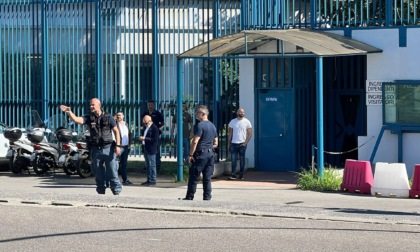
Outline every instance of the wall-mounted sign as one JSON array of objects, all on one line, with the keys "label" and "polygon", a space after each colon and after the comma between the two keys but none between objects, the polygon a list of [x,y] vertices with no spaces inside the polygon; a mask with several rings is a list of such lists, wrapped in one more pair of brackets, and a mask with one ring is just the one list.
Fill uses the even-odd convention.
[{"label": "wall-mounted sign", "polygon": [[265,101],[276,102],[278,101],[277,97],[267,97],[266,96]]},{"label": "wall-mounted sign", "polygon": [[382,92],[382,83],[385,81],[371,80],[367,80],[366,83],[366,92]]},{"label": "wall-mounted sign", "polygon": [[366,105],[382,105],[382,93],[367,93],[366,96]]},{"label": "wall-mounted sign", "polygon": [[367,80],[366,83],[366,105],[374,106],[378,105],[382,105],[382,87],[384,82],[388,82],[387,81],[379,80]]}]

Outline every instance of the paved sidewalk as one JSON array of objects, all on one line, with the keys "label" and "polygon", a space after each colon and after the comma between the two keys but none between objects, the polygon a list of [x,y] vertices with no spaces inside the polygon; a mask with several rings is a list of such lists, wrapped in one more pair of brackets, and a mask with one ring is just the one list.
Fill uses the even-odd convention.
[{"label": "paved sidewalk", "polygon": [[213,180],[213,198],[210,202],[201,200],[202,194],[202,188],[200,183],[194,201],[184,201],[178,199],[184,197],[187,189],[186,183],[175,183],[175,177],[158,175],[156,187],[143,187],[139,184],[145,181],[145,174],[139,173],[129,173],[129,179],[135,184],[124,187],[120,196],[113,196],[108,189],[106,195],[96,195],[94,178],[82,179],[76,176],[70,177],[60,173],[53,176],[40,177],[33,175],[15,175],[8,172],[0,172],[0,204],[24,204],[97,207],[116,207],[146,210],[173,211],[180,211],[200,213],[227,214],[292,218],[338,220],[349,221],[397,223],[420,225],[420,201],[416,199],[375,197],[368,195],[336,192],[332,193],[305,191],[296,189],[296,178],[294,173],[269,173],[250,171],[245,174],[245,180],[230,181],[225,177]]}]

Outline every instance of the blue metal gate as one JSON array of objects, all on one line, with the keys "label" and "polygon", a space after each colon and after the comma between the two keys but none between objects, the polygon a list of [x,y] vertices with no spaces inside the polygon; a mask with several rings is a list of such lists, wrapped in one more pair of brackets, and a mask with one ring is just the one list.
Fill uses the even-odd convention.
[{"label": "blue metal gate", "polygon": [[[156,109],[163,113],[165,121],[162,138],[162,150],[164,156],[169,154],[171,125],[177,93],[176,86],[176,55],[214,37],[221,36],[239,31],[240,27],[240,1],[204,1],[200,0],[178,1],[100,0],[43,0],[39,1],[27,0],[1,0],[0,5],[0,81],[0,120],[9,125],[25,127],[31,124],[24,115],[33,110],[37,110],[45,121],[53,117],[62,122],[65,116],[59,111],[58,106],[63,103],[70,105],[76,114],[81,115],[88,112],[88,101],[95,96],[101,99],[104,109],[110,113],[123,111],[135,136],[140,135],[141,114],[146,108],[146,100],[155,99],[157,105]],[[220,111],[234,111],[238,98],[237,78],[238,62],[232,59],[218,60],[195,59],[188,61],[185,65],[183,100],[188,103],[190,113],[194,116],[193,110],[197,104],[205,104],[209,106],[222,135],[225,130],[225,119],[231,119],[230,115],[221,115]],[[133,147],[134,155],[140,152],[136,143]]]}]

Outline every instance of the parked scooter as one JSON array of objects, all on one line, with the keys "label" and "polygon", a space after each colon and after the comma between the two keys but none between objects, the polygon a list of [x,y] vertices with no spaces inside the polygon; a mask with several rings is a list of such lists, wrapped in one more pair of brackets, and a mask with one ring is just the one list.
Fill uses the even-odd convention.
[{"label": "parked scooter", "polygon": [[[28,139],[35,144],[34,147],[34,151],[31,156],[31,162],[34,172],[39,175],[43,175],[49,171],[64,167],[69,156],[73,156],[77,152],[77,148],[75,144],[71,142],[72,137],[72,133],[68,129],[63,127],[59,127],[55,132],[55,135],[58,141],[58,144],[49,143],[41,142],[41,136],[36,130],[28,134]],[[69,175],[75,174],[76,170],[72,172],[66,168],[64,172]]]},{"label": "parked scooter", "polygon": [[92,166],[91,153],[89,149],[90,134],[89,130],[85,130],[81,140],[76,143],[78,150],[78,160],[77,171],[80,177],[85,178],[92,176]]},{"label": "parked scooter", "polygon": [[79,153],[78,149],[77,144],[76,144],[72,142],[68,142],[70,143],[66,143],[62,144],[63,153],[65,154],[67,152],[66,158],[64,162],[63,167],[64,172],[68,175],[74,175],[78,174]]},{"label": "parked scooter", "polygon": [[9,167],[13,174],[20,174],[24,171],[27,171],[29,174],[30,159],[31,155],[34,150],[33,145],[26,137],[22,137],[22,130],[18,128],[6,128],[3,133],[5,138],[9,139],[9,149],[6,156],[9,160]]},{"label": "parked scooter", "polygon": [[[19,174],[26,170],[29,173],[29,167],[31,166],[30,159],[31,155],[34,151],[33,144],[29,139],[28,141],[26,132],[31,130],[22,129],[15,127],[10,128],[6,127],[4,131],[5,138],[9,140],[9,148],[6,156],[9,160],[9,167],[11,171],[15,174]],[[27,118],[31,125],[30,125],[34,130],[38,130],[42,131],[42,136],[44,131],[44,125],[37,111],[32,109],[28,115],[29,117]],[[46,141],[46,139],[42,137],[42,141]]]}]

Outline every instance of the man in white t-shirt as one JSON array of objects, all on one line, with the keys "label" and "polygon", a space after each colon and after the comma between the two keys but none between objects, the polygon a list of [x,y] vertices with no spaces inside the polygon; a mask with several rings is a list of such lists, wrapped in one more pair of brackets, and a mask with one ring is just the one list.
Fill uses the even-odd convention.
[{"label": "man in white t-shirt", "polygon": [[251,138],[252,134],[252,126],[249,120],[244,117],[245,113],[244,108],[239,108],[237,111],[237,118],[231,120],[229,124],[228,141],[228,150],[230,151],[232,160],[231,164],[232,173],[229,179],[232,180],[236,179],[236,170],[238,155],[239,155],[240,164],[239,179],[243,179],[243,174],[245,166],[245,154],[247,146]]}]

